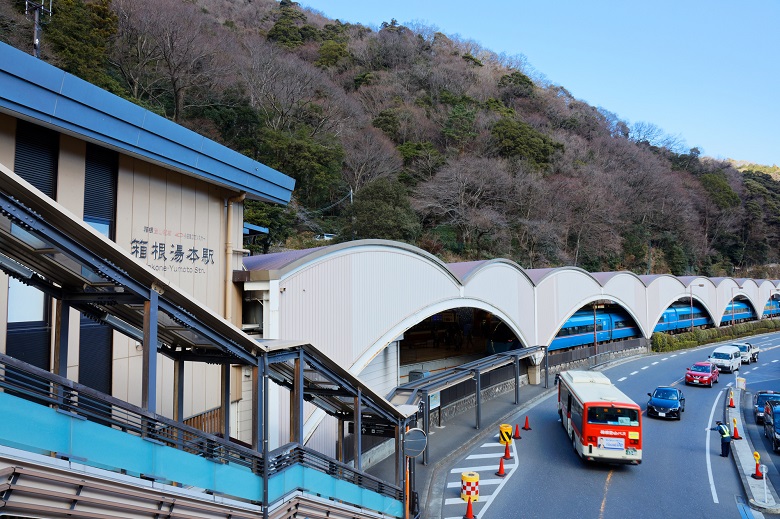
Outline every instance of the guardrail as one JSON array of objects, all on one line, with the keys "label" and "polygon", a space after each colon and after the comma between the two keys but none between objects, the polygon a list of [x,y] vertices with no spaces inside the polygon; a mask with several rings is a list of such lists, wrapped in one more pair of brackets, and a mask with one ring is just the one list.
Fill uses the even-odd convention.
[{"label": "guardrail", "polygon": [[[206,458],[218,463],[229,463],[248,467],[257,475],[263,477],[263,457],[259,452],[181,423],[146,411],[131,404],[0,353],[0,389],[8,394],[50,407],[62,412]],[[323,454],[298,444],[292,443],[268,453],[268,473],[266,477],[270,478],[290,467],[299,464],[397,500],[401,500],[403,496],[402,490],[371,475],[358,471]],[[304,491],[316,492],[316,489],[306,489],[301,486]]]}]

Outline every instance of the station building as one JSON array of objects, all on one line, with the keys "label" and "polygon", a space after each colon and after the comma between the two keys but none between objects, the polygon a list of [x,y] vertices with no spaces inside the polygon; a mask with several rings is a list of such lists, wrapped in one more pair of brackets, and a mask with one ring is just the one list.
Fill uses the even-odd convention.
[{"label": "station building", "polygon": [[[240,269],[243,251],[243,201],[245,197],[283,204],[288,202],[295,182],[291,178],[5,45],[3,46],[0,97],[0,162],[114,242],[141,263],[146,265],[207,307],[240,327],[241,321],[241,289],[232,283],[232,270]],[[72,309],[66,317],[71,320],[68,378],[132,403],[141,401],[141,387],[134,379],[140,368],[140,342]],[[55,312],[50,297],[0,273],[0,316],[0,351],[44,369],[52,368]],[[186,417],[220,406],[220,373],[216,366],[186,364],[185,379],[189,385],[183,411]],[[172,417],[171,364],[161,357],[158,403],[160,412]],[[238,387],[231,398],[240,399]]]}]

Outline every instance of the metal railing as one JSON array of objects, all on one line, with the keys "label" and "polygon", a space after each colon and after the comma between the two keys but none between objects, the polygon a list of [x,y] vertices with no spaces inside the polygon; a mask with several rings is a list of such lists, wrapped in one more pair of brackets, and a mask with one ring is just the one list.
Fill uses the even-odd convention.
[{"label": "metal railing", "polygon": [[[146,411],[136,406],[0,353],[0,389],[8,394],[29,400],[65,413],[197,455],[219,463],[232,463],[250,468],[256,475],[263,476],[263,457],[259,452],[181,423]],[[270,478],[290,467],[299,464],[398,500],[402,499],[402,490],[375,477],[356,470],[325,455],[298,444],[288,444],[269,453],[267,478]],[[316,489],[300,489],[316,493]]]}]

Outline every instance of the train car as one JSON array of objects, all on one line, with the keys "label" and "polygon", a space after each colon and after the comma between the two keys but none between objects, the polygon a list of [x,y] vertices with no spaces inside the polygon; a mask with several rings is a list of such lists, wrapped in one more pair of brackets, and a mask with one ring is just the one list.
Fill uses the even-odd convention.
[{"label": "train car", "polygon": [[[668,308],[662,315],[653,331],[656,332],[667,332],[672,333],[690,330],[691,326],[695,327],[712,326],[712,321],[703,309],[697,305],[693,305],[693,312],[691,312],[691,305],[675,304]],[[693,315],[693,324],[691,321],[691,315]]]},{"label": "train car", "polygon": [[770,318],[780,316],[780,300],[771,299],[766,303],[763,314],[763,318]]},{"label": "train car", "polygon": [[756,319],[756,315],[751,306],[748,305],[739,301],[733,301],[727,308],[721,320],[721,324],[733,324]]},{"label": "train car", "polygon": [[596,325],[594,330],[594,312],[590,310],[579,310],[564,324],[550,345],[549,350],[563,349],[586,345],[594,343],[594,334],[599,343],[635,337],[639,337],[639,331],[632,318],[621,311],[597,311],[595,319]]},{"label": "train car", "polygon": [[[595,315],[596,326],[594,330],[594,313],[592,309],[583,309],[576,312],[562,327],[549,346],[548,351],[563,349],[594,344],[594,335],[599,343],[639,337],[639,330],[631,317],[620,308],[597,311]],[[687,305],[678,303],[671,306],[665,311],[654,328],[654,332],[676,333],[690,330],[691,326],[696,327],[712,326],[713,322],[702,307],[695,305]],[[736,300],[727,309],[720,324],[730,325],[733,321],[737,323],[756,319],[756,315],[751,306]],[[765,316],[780,315],[780,301],[770,300],[764,311]]]}]

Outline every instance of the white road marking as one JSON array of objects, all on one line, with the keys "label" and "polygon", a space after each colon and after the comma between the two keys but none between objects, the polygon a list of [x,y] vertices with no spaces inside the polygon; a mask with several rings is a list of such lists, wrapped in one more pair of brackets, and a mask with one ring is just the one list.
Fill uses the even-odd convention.
[{"label": "white road marking", "polygon": [[771,361],[772,363],[777,362],[778,362],[778,359],[773,360]]},{"label": "white road marking", "polygon": [[664,357],[666,358],[663,358],[660,360],[664,361],[668,360],[668,357]]},{"label": "white road marking", "polygon": [[[479,484],[480,486],[487,485],[497,485],[501,483],[504,479],[485,479],[487,480],[480,479]],[[454,482],[447,483],[447,488],[461,488],[462,484],[458,481]]]},{"label": "white road marking", "polygon": [[639,373],[639,371],[634,371],[630,373],[630,375],[634,375]]},{"label": "white road marking", "polygon": [[657,361],[655,362],[654,362],[650,365],[656,365],[660,362]]},{"label": "white road marking", "polygon": [[645,366],[640,369],[643,370],[650,368],[649,367],[649,366]]},{"label": "white road marking", "polygon": [[[490,471],[494,472],[498,471],[499,463],[494,464],[496,465],[485,466],[467,467],[455,468],[451,469],[450,473],[475,472]],[[504,466],[506,470],[513,468],[517,466],[516,464],[509,464],[505,462]]]},{"label": "white road marking", "polygon": [[[709,428],[705,430],[706,437],[705,448],[705,453],[708,475],[712,496],[714,503],[718,504],[719,502],[715,487],[711,464],[710,446],[711,436]],[[720,390],[713,403],[710,414],[708,424],[713,423],[713,419],[716,408],[724,390]]]},{"label": "white road marking", "polygon": [[672,357],[672,358],[677,356],[677,354],[674,354],[670,356]]},{"label": "white road marking", "polygon": [[627,379],[627,377],[623,377],[619,379],[618,378],[618,382],[621,382]]},{"label": "white road marking", "polygon": [[503,458],[503,452],[499,453],[498,451],[494,453],[480,454],[473,454],[466,457],[466,459],[487,459],[492,458],[496,459],[495,469],[498,470],[499,458]]}]

